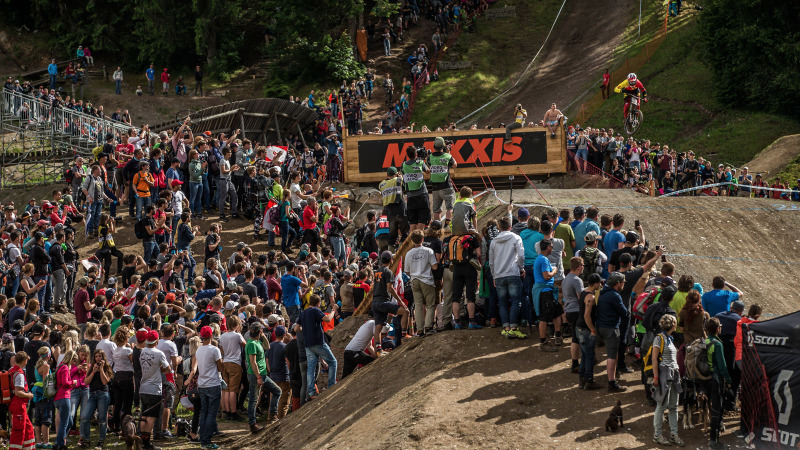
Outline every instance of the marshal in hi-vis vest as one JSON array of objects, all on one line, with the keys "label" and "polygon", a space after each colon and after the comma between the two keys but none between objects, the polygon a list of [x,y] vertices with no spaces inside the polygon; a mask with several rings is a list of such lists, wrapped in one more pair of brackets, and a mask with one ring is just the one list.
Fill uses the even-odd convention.
[{"label": "marshal in hi-vis vest", "polygon": [[425,184],[424,178],[424,174],[426,167],[423,161],[419,159],[412,161],[405,161],[402,165],[403,178],[408,191],[417,191],[424,188]]},{"label": "marshal in hi-vis vest", "polygon": [[448,153],[443,153],[438,156],[431,154],[429,157],[429,161],[431,174],[430,179],[431,183],[446,183],[449,179],[449,167],[452,155]]},{"label": "marshal in hi-vis vest", "polygon": [[381,193],[384,207],[388,206],[392,204],[402,202],[402,183],[401,179],[397,177],[394,177],[383,181],[379,185],[379,190]]}]

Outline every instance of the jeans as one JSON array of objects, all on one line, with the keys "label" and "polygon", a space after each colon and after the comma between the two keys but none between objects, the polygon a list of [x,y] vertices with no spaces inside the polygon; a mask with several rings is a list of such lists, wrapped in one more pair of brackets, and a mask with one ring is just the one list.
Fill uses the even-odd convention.
[{"label": "jeans", "polygon": [[260,395],[259,396],[260,389],[265,389],[270,395],[270,401],[269,414],[277,414],[278,410],[278,404],[282,391],[280,387],[266,374],[260,374],[264,384],[259,388],[257,377],[253,374],[247,375],[249,385],[248,408],[248,423],[251,425],[256,423],[257,418],[256,409]]},{"label": "jeans", "polygon": [[201,445],[207,445],[211,443],[211,439],[216,429],[216,423],[221,397],[221,386],[217,385],[212,387],[202,388],[198,389],[201,401],[201,413],[199,421],[200,439]]},{"label": "jeans", "polygon": [[89,216],[87,224],[87,233],[96,232],[98,228],[103,204],[102,200],[100,201],[95,201],[89,205]]},{"label": "jeans", "polygon": [[201,213],[202,209],[203,186],[202,182],[189,182],[189,189],[190,193],[189,198],[190,207],[192,214],[196,215]]},{"label": "jeans", "polygon": [[389,39],[384,39],[384,47],[385,55],[388,56],[390,55],[391,51],[391,43]]},{"label": "jeans", "polygon": [[[112,190],[107,187],[104,190],[105,195],[110,199],[110,217],[116,217],[116,211],[119,201],[117,197]],[[157,194],[156,197],[152,197],[157,199]]]},{"label": "jeans", "polygon": [[591,334],[591,330],[587,328],[576,328],[576,332],[581,351],[581,356],[579,370],[579,376],[587,381],[590,381],[594,379],[593,370],[595,363],[595,350],[597,337]]},{"label": "jeans", "polygon": [[115,94],[120,95],[121,95],[121,88],[122,80],[115,80]]},{"label": "jeans", "polygon": [[150,258],[152,258],[158,255],[158,244],[154,241],[143,241],[143,248],[144,252],[143,257],[145,262],[149,262]]},{"label": "jeans", "polygon": [[151,95],[155,94],[154,93],[154,79],[149,79],[147,80],[148,86],[148,93]]},{"label": "jeans", "polygon": [[59,415],[59,423],[56,440],[56,444],[62,446],[66,446],[66,439],[67,431],[72,425],[72,418],[70,413],[71,403],[69,398],[55,400],[54,405]]},{"label": "jeans", "polygon": [[50,74],[49,77],[49,85],[51,90],[56,89],[56,75]]},{"label": "jeans", "polygon": [[345,260],[346,255],[346,251],[343,237],[339,236],[330,237],[330,241],[334,252],[334,257],[338,260],[340,264]]},{"label": "jeans", "polygon": [[520,128],[524,125],[520,123],[515,121],[515,122],[510,123],[506,126],[505,133],[505,140],[510,142],[511,138],[511,134],[514,129]]},{"label": "jeans", "polygon": [[108,391],[96,391],[89,393],[88,398],[81,409],[80,426],[81,437],[85,440],[90,439],[90,420],[95,410],[97,411],[98,417],[99,433],[100,431],[99,439],[104,441],[107,430],[107,419],[110,400],[110,396]]},{"label": "jeans", "polygon": [[[191,253],[191,249],[187,249],[187,256],[183,259],[184,267],[183,271],[181,274],[181,278],[186,280],[187,284],[194,285],[195,269],[197,264]],[[186,274],[187,270],[189,274],[187,278]]]},{"label": "jeans", "polygon": [[490,270],[486,267],[484,277],[484,282],[488,284],[489,292],[489,296],[486,302],[486,318],[491,320],[492,319],[499,320],[499,306],[498,295],[494,280]]},{"label": "jeans", "polygon": [[292,306],[285,306],[288,315],[291,323],[296,323],[298,319],[301,312],[301,310],[300,305],[294,305]]},{"label": "jeans", "polygon": [[42,280],[48,281],[47,282],[44,287],[37,292],[37,296],[39,301],[40,308],[40,312],[46,311],[50,313],[52,295],[51,284],[48,276],[44,276],[34,276],[32,280],[36,283]]},{"label": "jeans", "polygon": [[136,196],[136,217],[137,221],[142,219],[142,211],[146,211],[147,207],[151,204],[151,197],[142,197]]},{"label": "jeans", "polygon": [[523,286],[521,279],[517,276],[510,276],[508,277],[502,277],[495,279],[501,322],[503,327],[517,328],[519,324],[519,320],[521,304],[521,297]]},{"label": "jeans", "polygon": [[61,268],[52,271],[53,284],[53,288],[54,304],[57,306],[62,306],[65,304],[66,292],[66,272]]},{"label": "jeans", "polygon": [[534,282],[533,266],[524,265],[525,275],[523,279],[523,295],[521,299],[522,302],[521,313],[522,320],[527,321],[527,325],[531,325],[538,320],[535,314],[535,309],[533,308],[532,297],[532,290]]},{"label": "jeans", "polygon": [[83,387],[81,388],[74,388],[71,390],[71,394],[70,398],[71,402],[70,414],[72,418],[72,424],[76,429],[80,423],[76,414],[79,406],[85,409],[87,404],[89,395],[89,387]]},{"label": "jeans", "polygon": [[[671,435],[678,435],[678,399],[679,395],[678,390],[673,387],[669,389],[669,392],[662,402],[657,403],[653,420],[654,430],[654,435],[661,436],[662,434],[662,427],[664,415],[664,411],[668,409],[668,419]],[[659,368],[654,368],[654,370],[659,370]]]},{"label": "jeans", "polygon": [[195,82],[194,95],[197,96],[199,91],[199,96],[202,96],[203,88],[202,81],[197,81]]},{"label": "jeans", "polygon": [[219,196],[218,201],[218,206],[220,215],[224,215],[225,209],[225,202],[228,197],[230,200],[231,210],[233,214],[238,214],[238,197],[234,185],[230,179],[220,178],[218,185]]},{"label": "jeans", "polygon": [[307,383],[309,394],[313,392],[315,384],[317,363],[320,358],[328,364],[328,375],[329,373],[328,384],[329,388],[336,384],[337,361],[327,343],[323,343],[312,346],[306,346],[305,349],[308,365],[307,370]]},{"label": "jeans", "polygon": [[202,177],[202,190],[201,199],[203,208],[210,209],[211,203],[211,192],[209,179],[207,174],[203,172]]},{"label": "jeans", "polygon": [[120,429],[124,415],[131,414],[135,389],[134,385],[133,372],[121,371],[115,374],[115,378],[111,383],[111,389],[113,389],[114,399],[114,413],[111,419],[111,426],[115,429]]},{"label": "jeans", "polygon": [[291,245],[294,240],[297,236],[297,232],[290,226],[288,221],[281,221],[279,225],[280,233],[282,241],[281,244],[281,252],[285,254],[287,250]]}]

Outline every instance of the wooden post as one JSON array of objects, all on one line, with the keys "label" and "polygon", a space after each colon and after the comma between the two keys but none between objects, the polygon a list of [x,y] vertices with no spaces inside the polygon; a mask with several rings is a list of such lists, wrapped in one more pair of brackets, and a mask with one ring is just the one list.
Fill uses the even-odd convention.
[{"label": "wooden post", "polygon": [[301,138],[301,140],[303,143],[304,147],[307,147],[307,145],[304,139],[303,132],[300,126],[299,127],[299,122],[296,122],[296,126],[298,130],[298,132]]},{"label": "wooden post", "polygon": [[241,136],[243,139],[246,138],[245,124],[244,119],[243,109],[239,109],[239,120],[241,132]]},{"label": "wooden post", "polygon": [[275,122],[276,132],[278,139],[278,145],[280,145],[281,139],[279,121],[278,123],[278,118],[277,114],[273,114],[274,120]]}]

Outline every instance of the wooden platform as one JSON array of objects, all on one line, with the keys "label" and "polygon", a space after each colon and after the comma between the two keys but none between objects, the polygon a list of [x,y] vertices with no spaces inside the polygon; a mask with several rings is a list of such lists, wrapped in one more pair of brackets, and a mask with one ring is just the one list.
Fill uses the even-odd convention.
[{"label": "wooden platform", "polygon": [[566,141],[563,126],[559,126],[555,138],[551,137],[545,127],[526,127],[513,130],[511,143],[504,143],[505,129],[483,130],[469,130],[423,133],[380,135],[344,136],[344,178],[347,183],[375,183],[385,178],[388,167],[393,166],[398,168],[406,159],[406,149],[411,146],[424,147],[431,152],[435,137],[442,137],[447,141],[452,141],[451,153],[459,166],[450,172],[453,179],[474,179],[488,176],[492,178],[506,178],[510,175],[521,176],[520,170],[528,176],[567,173]]}]

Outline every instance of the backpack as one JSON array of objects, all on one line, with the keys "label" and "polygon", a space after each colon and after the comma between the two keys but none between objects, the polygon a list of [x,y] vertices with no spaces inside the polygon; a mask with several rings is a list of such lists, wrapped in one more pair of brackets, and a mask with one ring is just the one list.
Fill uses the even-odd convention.
[{"label": "backpack", "polygon": [[328,286],[332,287],[332,284],[324,284],[314,288],[312,294],[320,296],[321,302],[319,306],[320,310],[324,311],[330,306],[328,300],[325,295],[325,291]]},{"label": "backpack", "polygon": [[72,183],[74,179],[74,174],[72,168],[73,167],[68,167],[64,173],[64,179],[65,183],[69,184],[73,184]]},{"label": "backpack", "polygon": [[42,382],[43,392],[43,397],[47,399],[51,399],[55,397],[57,393],[58,389],[57,384],[57,378],[56,374],[58,370],[54,372],[52,371],[45,376]]},{"label": "backpack", "polygon": [[269,223],[275,226],[279,226],[280,222],[280,217],[281,215],[279,206],[275,205],[268,210],[267,214],[267,218]]},{"label": "backpack", "polygon": [[596,273],[598,264],[599,254],[599,250],[594,247],[584,247],[581,252],[581,258],[583,259],[584,265],[583,271],[580,276],[584,283],[588,283],[588,278],[592,273]]},{"label": "backpack", "polygon": [[651,287],[637,296],[632,309],[632,313],[635,318],[639,320],[643,320],[648,307],[654,303],[655,299],[660,291],[657,287]]},{"label": "backpack", "polygon": [[144,223],[144,219],[137,221],[134,227],[134,231],[135,235],[136,238],[142,240],[147,236],[147,232]]},{"label": "backpack", "polygon": [[460,236],[451,236],[446,240],[445,253],[446,258],[451,262],[458,263],[464,263],[469,261],[473,252],[472,245],[474,239],[472,235],[462,235]]},{"label": "backpack", "polygon": [[711,379],[712,372],[708,362],[708,350],[711,345],[706,339],[700,338],[685,346],[685,368],[687,376],[694,379],[705,380]]},{"label": "backpack", "polygon": [[[13,397],[14,392],[13,377],[14,373],[4,371],[0,373],[0,404],[5,405],[9,405]],[[20,371],[15,373],[21,373]]]},{"label": "backpack", "polygon": [[[644,376],[647,378],[652,378],[654,375],[654,369],[652,363],[652,353],[653,345],[651,345],[646,354],[644,360]],[[659,354],[658,359],[659,365],[662,359],[663,352],[667,337],[664,333],[658,333],[661,338],[661,342],[659,346]]]},{"label": "backpack", "polygon": [[367,227],[365,224],[364,226],[358,229],[355,234],[354,239],[354,249],[360,252],[363,244],[364,238],[366,234]]}]

